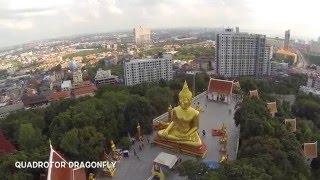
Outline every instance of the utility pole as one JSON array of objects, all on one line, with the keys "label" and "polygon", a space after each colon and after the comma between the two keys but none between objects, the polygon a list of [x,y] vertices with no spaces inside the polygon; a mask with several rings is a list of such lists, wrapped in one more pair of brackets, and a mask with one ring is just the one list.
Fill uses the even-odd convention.
[{"label": "utility pole", "polygon": [[195,81],[197,72],[195,71],[187,71],[186,74],[191,75],[193,75],[193,86],[192,91],[193,89],[193,95],[196,96],[195,85],[196,87]]}]

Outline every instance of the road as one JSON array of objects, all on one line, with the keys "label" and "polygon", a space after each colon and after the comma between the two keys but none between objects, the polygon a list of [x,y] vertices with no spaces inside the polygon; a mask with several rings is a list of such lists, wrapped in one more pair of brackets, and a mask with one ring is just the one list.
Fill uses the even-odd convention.
[{"label": "road", "polygon": [[307,67],[308,63],[304,56],[299,49],[295,48],[295,53],[297,54],[298,58],[298,62],[296,66],[297,69],[305,69]]}]

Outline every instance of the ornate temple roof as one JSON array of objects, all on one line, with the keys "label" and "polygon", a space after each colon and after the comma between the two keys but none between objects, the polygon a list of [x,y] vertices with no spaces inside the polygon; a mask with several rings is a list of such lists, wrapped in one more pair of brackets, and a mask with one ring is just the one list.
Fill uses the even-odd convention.
[{"label": "ornate temple roof", "polygon": [[210,79],[208,87],[208,93],[210,93],[214,92],[219,94],[230,95],[232,94],[233,86],[233,81],[224,80],[218,79],[212,79],[214,78]]},{"label": "ornate temple roof", "polygon": [[[48,168],[47,180],[86,180],[86,173],[84,169],[82,168],[71,168],[67,167],[63,168],[55,168],[55,166],[52,166]],[[54,150],[50,144],[50,151],[49,164],[52,162],[67,162],[64,157]]]}]

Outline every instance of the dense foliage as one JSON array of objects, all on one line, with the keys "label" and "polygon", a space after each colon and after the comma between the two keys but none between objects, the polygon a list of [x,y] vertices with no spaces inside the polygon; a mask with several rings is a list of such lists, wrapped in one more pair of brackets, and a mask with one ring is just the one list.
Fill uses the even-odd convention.
[{"label": "dense foliage", "polygon": [[310,54],[306,54],[306,56],[308,60],[310,63],[311,64],[320,65],[320,55]]},{"label": "dense foliage", "polygon": [[250,77],[241,78],[240,80],[241,88],[243,92],[247,92],[250,90],[258,89],[261,92],[265,93],[286,94],[295,94],[298,92],[299,88],[300,85],[304,85],[306,82],[306,76],[302,75],[289,75],[291,76],[281,78],[277,77],[268,79],[253,79]]},{"label": "dense foliage", "polygon": [[[88,160],[100,160],[104,148],[108,151],[110,147],[109,143],[111,139],[115,141],[117,147],[124,148],[130,148],[130,144],[128,140],[128,132],[133,136],[136,134],[136,126],[139,121],[144,133],[148,134],[152,132],[152,119],[157,116],[167,111],[169,104],[175,105],[177,101],[176,93],[180,91],[184,80],[186,79],[191,82],[191,77],[182,76],[168,82],[162,81],[158,83],[141,84],[136,86],[128,87],[122,85],[101,87],[96,93],[96,97],[89,97],[73,100],[68,100],[55,103],[44,109],[20,111],[9,115],[6,119],[0,121],[0,128],[4,130],[6,135],[17,147],[18,153],[11,155],[0,157],[0,179],[25,177],[23,179],[38,179],[40,173],[44,173],[44,169],[40,169],[16,170],[13,163],[18,160],[39,161],[47,161],[49,157],[49,138],[53,146],[69,158],[73,160],[83,161]],[[209,78],[204,74],[198,74],[196,80],[196,93],[202,92],[208,82]]]},{"label": "dense foliage", "polygon": [[212,47],[196,46],[183,46],[176,51],[179,51],[175,54],[174,54],[173,58],[179,60],[193,60],[201,56],[208,56],[213,58],[214,54],[214,50]]}]

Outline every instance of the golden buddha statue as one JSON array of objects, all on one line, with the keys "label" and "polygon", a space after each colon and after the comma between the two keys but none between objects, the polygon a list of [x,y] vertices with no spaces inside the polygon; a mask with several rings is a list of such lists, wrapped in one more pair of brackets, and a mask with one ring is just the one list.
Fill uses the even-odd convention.
[{"label": "golden buddha statue", "polygon": [[187,83],[185,81],[183,88],[179,94],[179,103],[180,105],[172,109],[171,121],[167,128],[162,130],[158,131],[158,136],[166,140],[180,144],[183,144],[196,147],[201,146],[202,142],[199,135],[197,131],[198,130],[199,112],[195,109],[191,107],[192,99],[192,94],[188,87]]},{"label": "golden buddha statue", "polygon": [[117,149],[112,139],[110,142],[112,152],[114,153],[117,152]]},{"label": "golden buddha statue", "polygon": [[96,180],[95,175],[92,173],[90,173],[88,179],[89,180]]},{"label": "golden buddha statue", "polygon": [[229,158],[228,154],[223,154],[220,159],[219,162],[219,163],[223,164],[227,163]]},{"label": "golden buddha statue", "polygon": [[122,158],[121,154],[117,149],[115,143],[114,144],[113,140],[110,141],[111,151],[111,156],[113,160],[117,160],[117,161],[121,159]]}]

